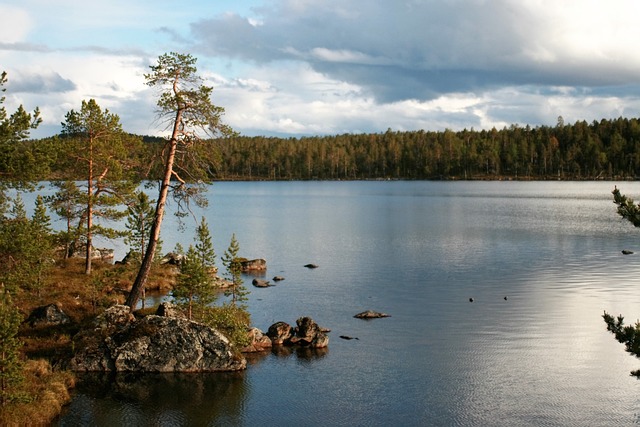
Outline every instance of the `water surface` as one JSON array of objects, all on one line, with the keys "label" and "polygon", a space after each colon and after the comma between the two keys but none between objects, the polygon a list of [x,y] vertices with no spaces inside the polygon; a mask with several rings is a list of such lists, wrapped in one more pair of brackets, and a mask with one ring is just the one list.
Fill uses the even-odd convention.
[{"label": "water surface", "polygon": [[[242,257],[267,259],[269,270],[264,277],[285,276],[285,280],[268,289],[253,288],[247,276],[253,324],[264,330],[279,319],[293,324],[299,316],[309,316],[332,330],[328,350],[312,352],[284,350],[251,357],[249,368],[243,373],[207,375],[163,375],[103,377],[90,376],[79,384],[76,395],[58,425],[338,425],[361,426],[387,425],[482,426],[597,426],[630,425],[638,422],[640,383],[628,373],[640,366],[605,329],[602,312],[623,313],[631,323],[640,316],[640,231],[617,216],[610,192],[616,184],[626,194],[640,197],[640,183],[586,182],[257,182],[253,183],[217,183],[210,188],[210,208],[193,213],[196,218],[206,215],[219,256],[225,251],[232,233],[239,239]],[[178,241],[188,247],[195,227],[192,221],[182,235],[168,216],[162,237],[166,251]],[[353,315],[366,309],[386,312],[393,317],[368,321],[354,319]],[[302,267],[309,262],[320,266],[312,271]],[[623,256],[621,249],[635,250],[635,255]],[[340,334],[359,338],[348,341],[339,338]]]}]

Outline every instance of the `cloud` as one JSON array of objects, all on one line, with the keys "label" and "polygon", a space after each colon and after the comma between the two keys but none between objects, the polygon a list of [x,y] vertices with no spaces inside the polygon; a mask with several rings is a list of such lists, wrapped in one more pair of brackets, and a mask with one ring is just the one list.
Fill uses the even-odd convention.
[{"label": "cloud", "polygon": [[62,92],[67,92],[75,90],[77,87],[71,80],[63,78],[61,75],[56,72],[49,72],[44,74],[24,73],[18,74],[12,77],[10,81],[12,93],[19,93],[23,92],[43,94]]},{"label": "cloud", "polygon": [[0,4],[0,39],[5,43],[16,43],[22,41],[26,36],[32,27],[33,23],[29,15],[25,9],[18,7],[5,4]]},{"label": "cloud", "polygon": [[259,23],[234,13],[198,21],[191,26],[196,48],[203,53],[247,60],[262,64],[293,60],[307,63],[315,70],[332,78],[360,86],[382,103],[412,99],[429,100],[448,93],[482,92],[505,86],[533,85],[612,86],[630,82],[640,83],[640,52],[633,45],[640,37],[640,27],[633,22],[640,11],[638,3],[632,0],[619,0],[615,7],[595,0],[558,2],[549,0],[468,0],[464,1],[402,0],[387,2],[372,0],[357,0],[346,3],[340,0],[279,0],[260,10]]}]

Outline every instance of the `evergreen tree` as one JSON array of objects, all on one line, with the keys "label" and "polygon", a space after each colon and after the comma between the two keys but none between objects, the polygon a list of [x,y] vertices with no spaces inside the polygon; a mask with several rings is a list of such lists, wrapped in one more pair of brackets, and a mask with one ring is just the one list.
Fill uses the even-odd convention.
[{"label": "evergreen tree", "polygon": [[125,243],[129,245],[133,253],[136,254],[136,261],[141,264],[149,240],[151,227],[153,223],[155,210],[153,205],[155,201],[149,199],[148,195],[142,191],[137,191],[132,203],[131,202],[126,212],[128,213],[126,226],[128,233],[125,239]]},{"label": "evergreen tree", "polygon": [[39,194],[36,199],[34,213],[31,220],[31,237],[36,244],[36,248],[33,252],[33,259],[30,260],[31,267],[31,271],[33,275],[33,286],[39,294],[44,284],[43,281],[47,271],[52,267],[51,259],[53,258],[54,250],[52,237],[51,222],[49,215],[47,213],[44,198]]},{"label": "evergreen tree", "polygon": [[194,305],[203,308],[214,302],[216,298],[215,291],[213,287],[212,277],[205,265],[201,260],[194,246],[190,245],[187,251],[186,256],[181,265],[177,281],[172,291],[172,295],[178,303],[187,307],[187,314],[189,319],[193,319]]},{"label": "evergreen tree", "polygon": [[3,406],[10,402],[14,401],[19,395],[17,388],[24,380],[23,365],[20,355],[20,348],[22,344],[17,337],[19,326],[22,320],[20,313],[13,304],[9,294],[0,286],[0,404]]},{"label": "evergreen tree", "polygon": [[21,104],[14,113],[9,113],[3,105],[6,98],[3,94],[6,90],[5,86],[8,80],[6,72],[1,72],[0,77],[0,174],[3,178],[0,182],[0,214],[4,214],[7,207],[6,189],[11,186],[22,187],[42,178],[40,175],[46,167],[46,163],[32,151],[33,145],[22,144],[29,136],[30,131],[37,128],[42,122],[39,109],[35,108],[33,112],[29,114]]},{"label": "evergreen tree", "polygon": [[195,250],[202,264],[211,274],[215,274],[216,256],[212,240],[212,239],[206,219],[203,216],[200,223],[196,229],[196,237]]},{"label": "evergreen tree", "polygon": [[234,233],[232,235],[229,246],[225,252],[222,258],[223,265],[226,267],[227,277],[231,280],[232,284],[225,292],[225,295],[233,297],[231,301],[232,305],[238,305],[243,308],[246,308],[245,304],[248,299],[247,295],[250,292],[243,286],[242,273],[242,264],[238,255],[240,248]]},{"label": "evergreen tree", "polygon": [[83,233],[84,223],[81,219],[84,212],[84,196],[74,181],[69,180],[67,181],[55,181],[50,184],[58,189],[54,195],[45,197],[45,201],[50,208],[57,216],[65,221],[65,230],[55,233],[56,243],[60,245],[64,248],[64,258],[65,260],[75,252],[75,244]]},{"label": "evergreen tree", "polygon": [[62,125],[63,147],[68,154],[70,179],[75,179],[77,175],[82,176],[85,184],[85,196],[82,201],[85,208],[82,219],[85,223],[84,236],[86,249],[85,262],[85,273],[90,275],[92,266],[92,251],[93,238],[99,235],[109,238],[121,237],[121,233],[112,228],[100,226],[94,222],[96,216],[108,220],[118,220],[126,217],[126,212],[119,209],[128,195],[134,191],[136,184],[133,180],[134,175],[131,171],[130,154],[126,148],[128,143],[135,143],[135,139],[129,138],[122,130],[119,117],[108,110],[102,110],[95,100],[83,101],[79,111],[72,110],[68,112]]},{"label": "evergreen tree", "polygon": [[32,234],[32,225],[26,214],[26,209],[19,193],[14,199],[8,217],[3,219],[0,229],[0,255],[3,260],[3,267],[0,271],[0,283],[4,284],[6,290],[10,292],[28,288],[35,281],[33,266],[39,250],[39,243]]}]

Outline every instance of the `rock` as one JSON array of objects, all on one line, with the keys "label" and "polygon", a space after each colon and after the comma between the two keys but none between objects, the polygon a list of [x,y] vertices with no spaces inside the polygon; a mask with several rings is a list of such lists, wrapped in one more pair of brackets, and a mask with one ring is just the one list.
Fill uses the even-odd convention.
[{"label": "rock", "polygon": [[263,288],[271,286],[269,281],[261,279],[254,278],[252,282],[253,286]]},{"label": "rock", "polygon": [[172,252],[168,252],[160,261],[161,266],[162,265],[167,264],[171,265],[180,266],[183,262],[185,258],[185,255],[177,253]]},{"label": "rock", "polygon": [[307,264],[303,266],[310,269],[314,269],[319,267],[318,265],[314,264]]},{"label": "rock", "polygon": [[[114,259],[114,249],[104,248],[100,248],[92,247],[91,254],[91,258],[95,260],[99,259],[104,261],[108,261]],[[73,258],[86,258],[86,243],[77,247],[71,248],[70,251],[69,256]],[[64,252],[64,249],[61,250]]]},{"label": "rock", "polygon": [[254,327],[254,328],[249,329],[248,334],[251,343],[241,350],[244,353],[258,352],[265,351],[271,348],[273,344],[270,338],[266,335],[259,329]]},{"label": "rock", "polygon": [[273,345],[282,345],[291,338],[292,334],[292,329],[290,325],[285,322],[280,321],[275,323],[270,326],[266,334],[271,340]]},{"label": "rock", "polygon": [[127,306],[113,306],[94,321],[94,328],[82,331],[74,338],[75,353],[70,363],[71,370],[76,371],[156,372],[200,372],[233,371],[246,369],[246,360],[235,350],[226,337],[219,332],[202,324],[184,318],[149,315],[137,321],[131,314]]},{"label": "rock", "polygon": [[252,260],[245,260],[241,262],[243,272],[254,271],[265,271],[267,268],[266,260],[264,259],[254,259]]},{"label": "rock", "polygon": [[272,280],[278,282],[276,281],[281,281],[285,280],[285,278],[281,276],[274,276],[272,279]]},{"label": "rock", "polygon": [[366,319],[380,318],[391,317],[391,316],[385,313],[376,312],[371,310],[368,310],[354,315],[355,318]]},{"label": "rock", "polygon": [[621,250],[622,254],[627,255],[633,254],[634,252],[630,250],[622,250],[622,252]]},{"label": "rock", "polygon": [[294,330],[293,335],[289,341],[290,344],[297,345],[309,346],[313,348],[323,348],[328,346],[329,338],[321,329],[315,321],[309,317],[302,317],[296,320],[297,327]]},{"label": "rock", "polygon": [[167,317],[182,318],[186,318],[186,316],[176,305],[169,302],[162,302],[158,307],[156,311],[156,316]]},{"label": "rock", "polygon": [[271,339],[273,345],[294,345],[315,348],[323,348],[328,346],[329,338],[323,331],[323,330],[314,320],[309,317],[301,317],[296,322],[297,326],[293,328],[288,324],[284,322],[278,322],[272,325],[267,332],[267,336]]},{"label": "rock", "polygon": [[71,319],[69,317],[61,308],[58,304],[55,303],[35,308],[28,317],[27,321],[31,327],[42,326],[56,326],[70,323]]}]

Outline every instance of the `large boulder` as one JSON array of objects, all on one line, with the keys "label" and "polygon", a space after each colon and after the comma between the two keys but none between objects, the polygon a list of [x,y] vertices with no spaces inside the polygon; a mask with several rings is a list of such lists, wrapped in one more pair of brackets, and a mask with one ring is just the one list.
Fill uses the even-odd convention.
[{"label": "large boulder", "polygon": [[130,314],[127,306],[113,306],[96,319],[92,328],[81,332],[74,338],[75,354],[70,363],[70,368],[75,371],[157,372],[200,372],[233,371],[246,369],[246,360],[235,350],[226,337],[217,331],[204,325],[184,318],[149,315],[137,320]]}]

